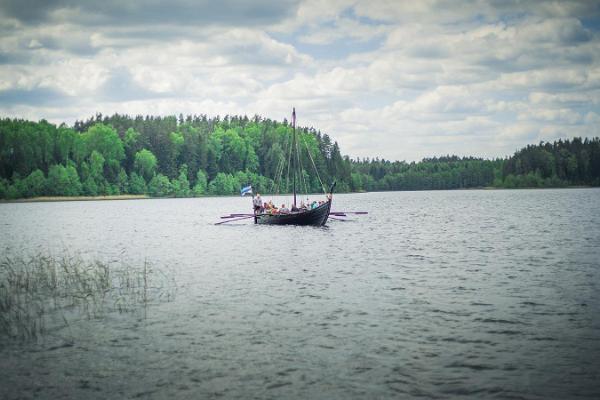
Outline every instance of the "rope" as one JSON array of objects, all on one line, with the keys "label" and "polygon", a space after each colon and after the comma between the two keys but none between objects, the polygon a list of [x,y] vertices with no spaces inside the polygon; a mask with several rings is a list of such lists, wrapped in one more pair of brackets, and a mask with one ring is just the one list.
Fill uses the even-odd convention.
[{"label": "rope", "polygon": [[[282,181],[282,174],[285,167],[285,156],[280,158],[275,172],[275,179],[273,183],[274,194],[278,196],[279,192],[280,185]],[[288,148],[288,143],[286,142],[285,141],[284,148]],[[273,196],[271,196],[271,200],[273,200]],[[287,136],[286,139],[290,139]]]},{"label": "rope", "polygon": [[314,169],[316,173],[320,184],[323,190],[324,194],[327,194],[326,189],[321,179],[317,168],[313,159],[310,151],[307,146],[305,138],[303,136],[303,143],[304,143],[308,153]]},{"label": "rope", "polygon": [[304,186],[304,194],[308,194],[309,189],[304,176],[303,171],[303,167],[300,155],[299,144],[297,140],[296,145],[296,147],[298,163],[300,167],[300,176],[301,182]]},{"label": "rope", "polygon": [[[279,184],[281,181],[282,173],[284,168],[284,164],[285,158],[281,157],[276,168],[275,175],[275,179],[273,182],[273,191],[275,195],[279,194]],[[273,197],[274,196],[271,196],[271,201]]]}]

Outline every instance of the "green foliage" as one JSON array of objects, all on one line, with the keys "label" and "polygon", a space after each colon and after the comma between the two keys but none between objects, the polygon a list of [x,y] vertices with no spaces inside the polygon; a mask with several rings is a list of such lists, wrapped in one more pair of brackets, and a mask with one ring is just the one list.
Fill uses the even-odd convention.
[{"label": "green foliage", "polygon": [[95,150],[93,150],[90,156],[89,171],[90,176],[96,181],[100,182],[104,181],[104,169],[105,159],[102,154]]},{"label": "green foliage", "polygon": [[178,152],[180,151],[184,144],[184,138],[182,133],[178,132],[172,132],[170,135],[171,142]]},{"label": "green foliage", "polygon": [[138,143],[140,139],[140,133],[136,131],[132,128],[128,128],[126,132],[125,133],[123,142],[126,149],[134,148]]},{"label": "green foliage", "polygon": [[207,190],[207,178],[206,173],[202,170],[198,170],[197,174],[196,175],[196,183],[193,188],[193,195],[197,197],[206,194]]},{"label": "green foliage", "polygon": [[4,199],[9,198],[8,195],[8,191],[10,186],[10,182],[6,179],[2,178],[0,178],[0,199]]},{"label": "green foliage", "polygon": [[83,194],[87,196],[97,196],[99,193],[98,185],[97,185],[95,180],[91,177],[87,177],[83,183]]},{"label": "green foliage", "polygon": [[[275,191],[283,192],[291,190],[293,177],[287,173],[288,152],[291,146],[292,127],[288,124],[267,119],[232,116],[209,118],[203,115],[162,117],[115,115],[107,117],[100,114],[86,121],[77,121],[72,128],[64,125],[57,127],[45,121],[36,122],[6,119],[0,119],[0,199],[37,196],[45,194],[57,195],[130,193],[137,194],[150,193],[154,196],[238,195],[241,185],[252,184],[255,190],[265,194]],[[352,160],[343,155],[338,144],[327,135],[313,129],[297,128],[297,143],[302,152],[297,161],[304,171],[297,176],[296,184],[301,192],[322,192],[321,181],[327,187],[336,179],[338,191],[418,190],[453,189],[493,186],[511,188],[534,187],[556,187],[574,185],[600,185],[600,139],[572,139],[527,146],[508,158],[495,160],[450,156],[426,159],[411,163],[378,159]]]},{"label": "green foliage", "polygon": [[142,177],[135,172],[132,172],[129,181],[129,192],[127,193],[136,194],[145,194],[148,192],[147,185],[143,177]]},{"label": "green foliage", "polygon": [[120,193],[129,193],[129,183],[127,174],[123,168],[119,172],[118,177],[117,186]]},{"label": "green foliage", "polygon": [[47,182],[49,194],[59,196],[76,196],[82,194],[82,185],[76,170],[72,165],[65,167],[62,165],[52,165],[49,170]]},{"label": "green foliage", "polygon": [[46,179],[43,172],[39,169],[35,169],[29,176],[23,180],[23,188],[21,192],[22,197],[32,197],[41,196],[46,193]]},{"label": "green foliage", "polygon": [[208,190],[209,194],[214,195],[224,194],[229,195],[237,194],[240,186],[239,182],[233,175],[220,172],[215,178],[208,186]]},{"label": "green foliage", "polygon": [[180,168],[178,178],[172,182],[172,189],[175,197],[189,197],[191,194],[190,185],[188,180],[187,175],[188,170],[187,165],[183,164]]},{"label": "green foliage", "polygon": [[148,185],[148,191],[151,196],[158,197],[164,197],[169,196],[173,194],[173,188],[171,183],[166,176],[159,173],[155,175],[151,180]]},{"label": "green foliage", "polygon": [[123,144],[116,131],[110,126],[99,123],[89,128],[87,132],[83,136],[84,140],[86,144],[88,153],[95,151],[101,154],[105,160],[112,160],[121,161],[125,156]]},{"label": "green foliage", "polygon": [[235,129],[229,129],[225,130],[219,127],[215,130],[214,135],[215,139],[220,142],[222,149],[219,165],[221,171],[227,173],[232,173],[236,171],[245,169],[245,163],[248,151],[244,140],[240,136]]},{"label": "green foliage", "polygon": [[134,167],[135,171],[147,181],[151,180],[155,173],[157,164],[157,159],[152,152],[146,149],[144,149],[136,153]]}]

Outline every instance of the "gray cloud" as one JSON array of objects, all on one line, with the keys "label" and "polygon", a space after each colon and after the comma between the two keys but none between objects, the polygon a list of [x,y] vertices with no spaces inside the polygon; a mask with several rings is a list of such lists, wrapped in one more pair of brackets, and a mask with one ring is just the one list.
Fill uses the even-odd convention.
[{"label": "gray cloud", "polygon": [[31,0],[7,0],[0,3],[0,9],[6,16],[15,18],[25,24],[36,24],[56,20],[60,21],[66,17],[77,18],[79,23],[83,24],[104,25],[116,26],[144,24],[178,24],[202,26],[207,25],[253,25],[274,23],[294,13],[298,3],[293,0],[270,1],[266,0],[251,1],[237,0],[221,0],[217,2],[209,0],[176,0],[167,2],[160,0],[143,1],[139,0],[107,0],[103,1],[59,0],[41,1]]},{"label": "gray cloud", "polygon": [[66,6],[69,2],[61,0],[49,0],[41,2],[36,0],[8,0],[0,3],[0,13],[6,17],[14,18],[24,23],[33,24],[42,22],[48,18],[48,14],[57,8]]},{"label": "gray cloud", "polygon": [[23,52],[11,52],[1,53],[0,51],[0,65],[4,64],[11,65],[21,65],[31,63],[32,59],[31,55]]},{"label": "gray cloud", "polygon": [[22,89],[18,89],[0,90],[0,105],[5,106],[21,105],[38,106],[44,106],[48,105],[57,106],[63,106],[72,105],[74,101],[73,98],[60,91],[54,89],[38,87],[30,90]]},{"label": "gray cloud", "polygon": [[166,96],[163,94],[154,92],[145,88],[136,82],[128,69],[124,67],[121,67],[111,70],[109,77],[104,83],[96,92],[97,98],[102,101],[115,102],[122,102],[136,100],[157,99]]}]

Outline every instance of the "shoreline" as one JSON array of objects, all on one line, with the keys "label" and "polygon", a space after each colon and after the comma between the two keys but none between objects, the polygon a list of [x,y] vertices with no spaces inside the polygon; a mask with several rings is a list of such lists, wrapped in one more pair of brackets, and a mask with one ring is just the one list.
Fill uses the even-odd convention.
[{"label": "shoreline", "polygon": [[151,199],[151,197],[147,195],[108,195],[104,196],[44,196],[38,197],[17,199],[11,200],[0,200],[0,203],[19,203],[42,202],[55,202],[78,201],[106,201],[129,200]]}]

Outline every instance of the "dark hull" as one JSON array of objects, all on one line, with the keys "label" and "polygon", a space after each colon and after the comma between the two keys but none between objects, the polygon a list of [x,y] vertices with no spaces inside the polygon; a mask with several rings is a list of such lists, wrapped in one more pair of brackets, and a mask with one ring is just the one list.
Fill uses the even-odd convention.
[{"label": "dark hull", "polygon": [[259,224],[280,225],[298,225],[323,226],[326,222],[329,216],[331,205],[331,200],[314,209],[302,212],[286,214],[258,214],[255,218],[255,223]]}]

